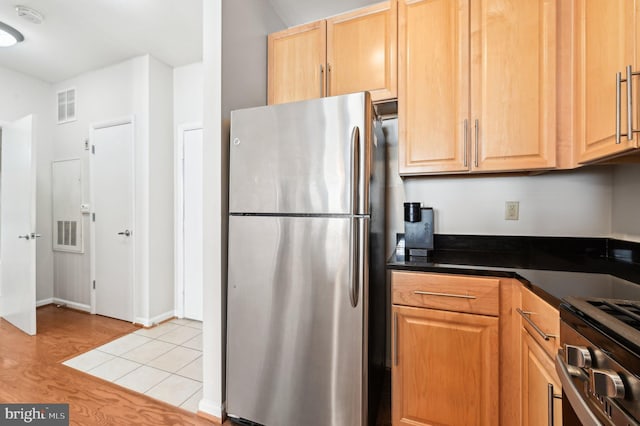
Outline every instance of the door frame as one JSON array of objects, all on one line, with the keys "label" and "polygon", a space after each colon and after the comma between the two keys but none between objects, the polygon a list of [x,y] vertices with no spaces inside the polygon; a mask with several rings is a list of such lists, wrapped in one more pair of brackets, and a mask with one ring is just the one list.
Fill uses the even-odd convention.
[{"label": "door frame", "polygon": [[174,139],[174,236],[175,245],[174,250],[174,263],[175,315],[179,318],[183,318],[185,313],[184,306],[185,301],[184,296],[185,287],[184,276],[184,213],[183,209],[184,203],[184,162],[183,160],[185,133],[189,131],[200,130],[204,128],[201,122],[190,122],[178,126],[176,131],[177,133]]},{"label": "door frame", "polygon": [[89,282],[90,292],[90,314],[96,314],[96,291],[93,285],[96,277],[95,229],[95,223],[93,220],[94,209],[95,191],[94,185],[95,179],[95,170],[94,157],[92,153],[96,131],[102,129],[115,126],[131,124],[131,139],[132,143],[130,152],[132,169],[132,187],[131,206],[133,237],[131,242],[132,246],[131,271],[130,277],[131,287],[130,293],[131,301],[131,316],[132,322],[135,322],[135,315],[137,303],[135,287],[137,248],[136,242],[138,233],[135,229],[136,217],[136,208],[135,197],[137,180],[136,179],[135,147],[136,143],[136,125],[134,116],[127,116],[119,118],[92,123],[90,124],[89,135],[90,152],[89,153],[89,189],[90,209],[91,213],[89,218],[90,226],[90,278]]}]

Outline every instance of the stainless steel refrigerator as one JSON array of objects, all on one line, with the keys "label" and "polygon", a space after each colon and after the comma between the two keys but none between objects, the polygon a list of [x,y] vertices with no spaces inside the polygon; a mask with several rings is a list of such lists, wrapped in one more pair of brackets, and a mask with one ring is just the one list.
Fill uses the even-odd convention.
[{"label": "stainless steel refrigerator", "polygon": [[368,92],[300,102],[232,111],[231,118],[229,196],[229,240],[228,253],[226,390],[227,412],[235,421],[273,426],[360,426],[374,423],[384,360],[385,314],[384,226],[385,144]]}]

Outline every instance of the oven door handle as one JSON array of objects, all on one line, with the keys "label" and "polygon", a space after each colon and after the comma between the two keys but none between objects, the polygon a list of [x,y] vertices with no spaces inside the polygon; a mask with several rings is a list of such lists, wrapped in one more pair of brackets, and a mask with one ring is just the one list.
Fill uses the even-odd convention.
[{"label": "oven door handle", "polygon": [[[587,403],[582,397],[572,379],[573,375],[570,373],[569,368],[563,360],[563,354],[561,350],[559,350],[555,360],[556,368],[564,392],[574,412],[581,422],[583,426],[603,426],[603,425],[590,409]],[[585,377],[580,377],[586,380],[587,376],[580,370],[579,375]]]}]

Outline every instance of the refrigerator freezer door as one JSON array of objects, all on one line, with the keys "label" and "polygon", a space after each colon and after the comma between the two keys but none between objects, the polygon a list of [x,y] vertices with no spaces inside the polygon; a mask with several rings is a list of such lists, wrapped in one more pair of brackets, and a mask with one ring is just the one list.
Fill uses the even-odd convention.
[{"label": "refrigerator freezer door", "polygon": [[269,426],[325,426],[362,425],[367,374],[362,363],[366,348],[364,320],[366,284],[360,286],[357,306],[352,308],[350,296],[353,256],[350,252],[352,219],[339,217],[292,217],[230,216],[230,224],[227,329],[227,413]]},{"label": "refrigerator freezer door", "polygon": [[[371,107],[368,92],[325,98],[307,101],[232,111],[231,124],[229,194],[229,212],[235,213],[338,214],[368,214],[353,204],[367,205],[367,200],[356,197],[368,195],[368,178],[369,164],[367,160],[369,152],[370,127]],[[354,183],[354,169],[360,171],[359,181]],[[364,164],[354,167],[358,160]],[[354,158],[354,152],[359,153],[358,158]],[[357,142],[353,137],[357,133]]]}]

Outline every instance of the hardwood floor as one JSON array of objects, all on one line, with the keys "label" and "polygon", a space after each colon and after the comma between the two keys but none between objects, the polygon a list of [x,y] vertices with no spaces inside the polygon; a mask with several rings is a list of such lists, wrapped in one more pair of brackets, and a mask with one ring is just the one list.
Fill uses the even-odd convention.
[{"label": "hardwood floor", "polygon": [[138,329],[129,323],[49,305],[37,310],[38,335],[34,336],[26,335],[0,318],[0,403],[69,403],[71,425],[211,425],[212,423],[193,414],[62,365],[65,360]]}]

